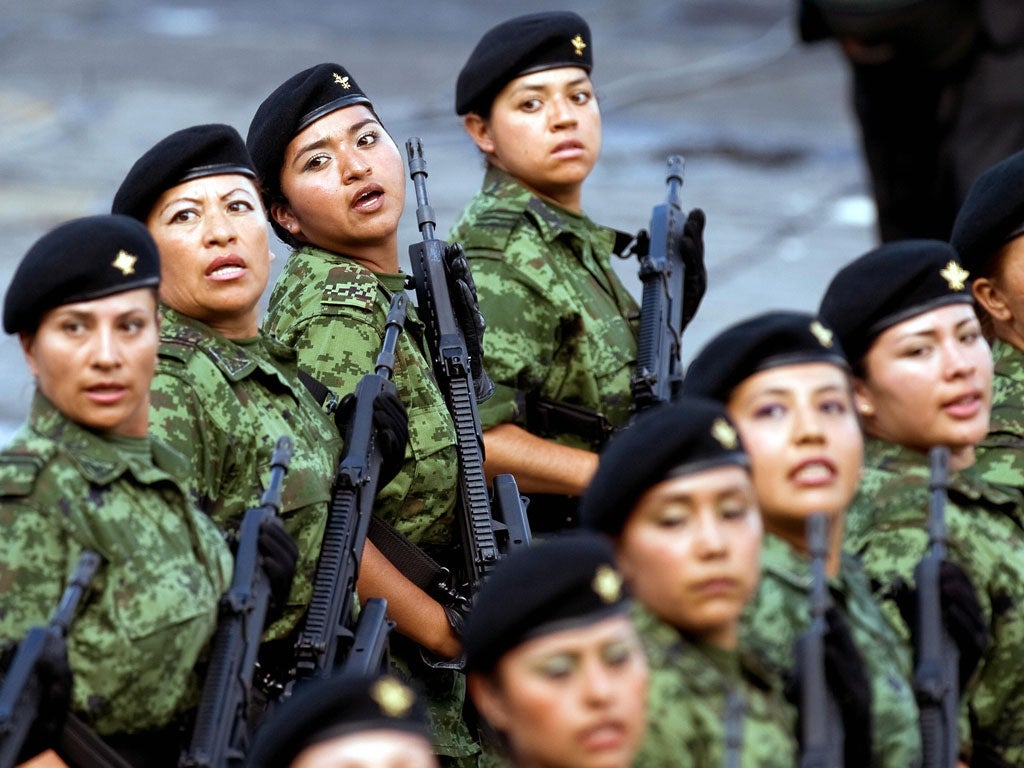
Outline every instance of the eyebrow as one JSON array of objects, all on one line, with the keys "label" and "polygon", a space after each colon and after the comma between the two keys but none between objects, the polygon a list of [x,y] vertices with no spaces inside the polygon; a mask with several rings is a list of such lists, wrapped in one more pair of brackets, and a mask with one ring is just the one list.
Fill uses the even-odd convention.
[{"label": "eyebrow", "polygon": [[[296,159],[313,150],[324,147],[330,140],[331,136],[327,135],[312,141],[298,149],[295,154]],[[379,124],[379,121],[371,117],[357,122],[341,132],[351,135],[357,132],[369,124]]]},{"label": "eyebrow", "polygon": [[[544,83],[532,83],[528,81],[518,85],[513,89],[513,93],[523,91],[539,91],[550,90],[558,84]],[[590,79],[586,76],[581,76],[566,83],[561,87],[572,87],[587,83]]]}]

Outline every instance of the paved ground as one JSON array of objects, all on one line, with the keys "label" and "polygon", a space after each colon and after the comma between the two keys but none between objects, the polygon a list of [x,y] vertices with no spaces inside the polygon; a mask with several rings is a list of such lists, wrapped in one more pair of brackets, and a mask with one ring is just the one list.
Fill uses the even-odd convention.
[{"label": "paved ground", "polygon": [[[415,134],[423,138],[430,175],[430,195],[443,233],[478,186],[483,167],[452,110],[455,76],[481,32],[511,14],[508,4],[487,0],[408,1],[232,0],[163,3],[125,0],[0,0],[0,286],[6,286],[21,255],[40,234],[66,218],[107,211],[112,193],[135,158],[171,130],[202,122],[228,122],[244,131],[264,95],[290,75],[322,60],[344,64],[372,98],[397,142]],[[515,12],[568,7],[587,17],[594,31],[595,77],[604,117],[604,152],[585,188],[584,207],[595,220],[630,231],[642,226],[663,194],[665,156],[679,152],[687,158],[684,206],[702,206],[708,214],[707,247],[710,289],[684,343],[687,359],[709,335],[736,319],[768,307],[813,308],[836,268],[873,245],[873,215],[846,97],[846,73],[836,51],[829,45],[807,48],[794,42],[790,0],[564,0],[557,4],[521,0]],[[22,419],[32,387],[14,339],[0,340],[0,438]],[[637,288],[635,263],[618,264],[627,285]],[[418,235],[411,205],[403,226],[411,243]],[[276,249],[282,261],[288,249],[278,243]]]}]

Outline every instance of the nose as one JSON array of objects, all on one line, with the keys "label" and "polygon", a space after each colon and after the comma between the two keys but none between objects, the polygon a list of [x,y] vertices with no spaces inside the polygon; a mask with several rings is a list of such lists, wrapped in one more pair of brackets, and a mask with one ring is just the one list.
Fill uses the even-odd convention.
[{"label": "nose", "polygon": [[956,340],[951,340],[943,345],[943,373],[947,379],[954,379],[972,374],[977,367],[976,352],[963,346]]},{"label": "nose", "polygon": [[821,422],[821,412],[810,403],[797,406],[794,410],[794,422],[793,426],[795,442],[799,443],[812,442],[823,442],[826,434]]},{"label": "nose", "polygon": [[572,126],[576,124],[576,116],[572,105],[566,97],[560,94],[555,94],[549,102],[548,107],[548,117],[550,126],[554,129],[558,129]]},{"label": "nose", "polygon": [[726,551],[727,545],[727,537],[717,514],[712,510],[707,510],[697,516],[695,535],[697,552],[704,557],[712,557],[720,555]]},{"label": "nose", "polygon": [[91,348],[93,366],[105,370],[116,368],[120,366],[122,361],[121,349],[113,328],[109,327],[102,327],[97,330],[93,338]]},{"label": "nose", "polygon": [[237,233],[234,224],[225,212],[221,211],[217,211],[208,215],[206,219],[206,226],[204,232],[204,239],[207,245],[222,245],[233,242],[237,239]]},{"label": "nose", "polygon": [[604,660],[598,657],[590,658],[584,672],[583,691],[585,700],[591,703],[604,703],[615,699],[617,688],[612,671]]},{"label": "nose", "polygon": [[372,174],[372,168],[364,152],[355,151],[344,154],[344,160],[342,164],[342,179],[343,183],[351,183],[362,179]]}]

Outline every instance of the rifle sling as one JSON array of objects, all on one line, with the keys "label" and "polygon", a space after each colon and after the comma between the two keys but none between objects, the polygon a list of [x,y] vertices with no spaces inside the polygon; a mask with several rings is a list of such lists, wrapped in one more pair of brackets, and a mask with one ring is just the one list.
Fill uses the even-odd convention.
[{"label": "rifle sling", "polygon": [[63,761],[74,768],[133,768],[130,764],[125,760],[97,734],[72,713],[68,713],[56,750]]},{"label": "rifle sling", "polygon": [[445,604],[450,596],[447,586],[449,579],[449,572],[392,526],[375,515],[371,517],[367,536],[384,556],[413,583],[436,600]]}]

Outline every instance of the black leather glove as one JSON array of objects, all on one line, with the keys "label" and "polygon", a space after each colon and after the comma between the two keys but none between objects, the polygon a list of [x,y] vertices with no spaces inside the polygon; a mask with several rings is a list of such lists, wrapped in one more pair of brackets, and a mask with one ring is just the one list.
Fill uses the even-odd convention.
[{"label": "black leather glove", "polygon": [[[37,715],[19,752],[16,762],[21,763],[56,745],[71,705],[72,687],[72,676],[68,662],[66,642],[60,635],[47,633],[43,650],[37,661],[35,669],[39,686],[40,697]],[[17,644],[12,643],[0,650],[0,682],[4,678],[16,654]]]},{"label": "black leather glove", "polygon": [[680,254],[686,270],[683,288],[683,311],[681,331],[685,329],[697,312],[707,288],[707,276],[703,235],[706,219],[702,209],[694,208],[688,215],[683,227],[683,233],[680,239]]},{"label": "black leather glove", "polygon": [[824,637],[825,670],[828,686],[840,709],[844,728],[844,746],[845,766],[865,766],[871,764],[872,746],[872,727],[871,714],[872,700],[870,684],[861,656],[853,641],[852,635],[841,613],[834,607],[830,607],[825,614],[828,629]]},{"label": "black leather glove", "polygon": [[[964,689],[974,672],[989,643],[988,627],[974,588],[965,571],[957,564],[948,560],[942,560],[939,570],[939,585],[943,624],[959,650],[958,678],[960,690]],[[888,589],[888,594],[896,604],[911,633],[913,646],[917,648],[917,591],[900,579]]]},{"label": "black leather glove", "polygon": [[298,549],[296,543],[284,528],[280,520],[275,517],[264,521],[260,527],[257,544],[261,558],[262,566],[270,584],[270,603],[265,623],[268,625],[281,616],[287,603],[295,573],[298,556]]},{"label": "black leather glove", "polygon": [[454,243],[447,246],[445,256],[448,269],[449,288],[457,320],[464,335],[469,355],[470,370],[474,381],[477,402],[483,402],[493,394],[494,386],[483,365],[483,338],[486,324],[478,305],[477,292],[468,261],[460,244]]},{"label": "black leather glove", "polygon": [[383,488],[395,478],[404,464],[405,451],[408,440],[408,415],[404,405],[397,395],[387,392],[383,392],[375,398],[373,405],[373,421],[381,453],[380,479],[378,485],[378,491]]}]

